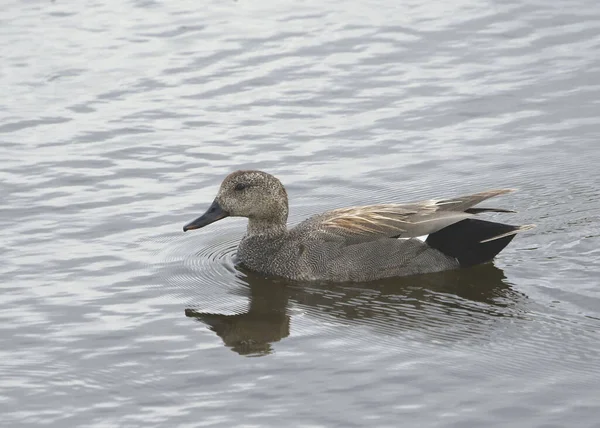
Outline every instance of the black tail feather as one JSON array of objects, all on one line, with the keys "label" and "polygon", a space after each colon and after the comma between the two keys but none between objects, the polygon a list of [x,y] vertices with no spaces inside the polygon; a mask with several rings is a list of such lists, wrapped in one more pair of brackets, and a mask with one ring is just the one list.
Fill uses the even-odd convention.
[{"label": "black tail feather", "polygon": [[515,211],[511,210],[496,208],[486,208],[482,207],[480,208],[469,208],[464,211],[464,212],[472,214],[477,214],[486,212],[507,213],[516,213]]},{"label": "black tail feather", "polygon": [[[429,235],[426,242],[429,246],[436,249],[449,256],[456,258],[462,267],[467,267],[491,261],[503,249],[511,242],[515,234],[502,237],[497,239],[489,240],[497,236],[517,231],[520,227],[516,226],[475,219],[466,219],[461,221]],[[486,242],[480,241],[490,240]]]}]

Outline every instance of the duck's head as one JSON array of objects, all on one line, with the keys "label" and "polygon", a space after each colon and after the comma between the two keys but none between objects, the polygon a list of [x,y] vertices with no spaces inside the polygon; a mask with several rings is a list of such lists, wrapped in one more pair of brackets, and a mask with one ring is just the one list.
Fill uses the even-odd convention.
[{"label": "duck's head", "polygon": [[267,227],[285,225],[288,214],[288,201],[287,194],[283,185],[277,178],[265,172],[253,170],[233,172],[226,177],[222,183],[216,197],[211,205],[204,214],[183,227],[184,232],[190,230],[201,228],[219,220],[229,216],[246,217],[250,219],[250,225],[263,225]]}]

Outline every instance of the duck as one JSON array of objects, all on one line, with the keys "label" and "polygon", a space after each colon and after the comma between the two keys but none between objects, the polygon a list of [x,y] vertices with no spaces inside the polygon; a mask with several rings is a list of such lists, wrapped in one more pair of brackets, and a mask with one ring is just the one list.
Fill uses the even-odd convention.
[{"label": "duck", "polygon": [[291,228],[287,226],[289,211],[288,195],[284,186],[278,178],[266,172],[257,170],[238,170],[227,175],[221,184],[214,200],[204,214],[183,226],[183,232],[202,228],[227,217],[244,217],[248,219],[247,229],[237,248],[237,261],[244,267],[259,274],[299,281],[364,282],[380,279],[432,273],[469,267],[490,262],[510,243],[517,233],[532,229],[534,225],[515,226],[476,218],[480,213],[515,213],[508,209],[474,207],[485,200],[512,192],[515,189],[496,189],[453,198],[427,200],[409,203],[387,203],[339,208],[314,215]]}]

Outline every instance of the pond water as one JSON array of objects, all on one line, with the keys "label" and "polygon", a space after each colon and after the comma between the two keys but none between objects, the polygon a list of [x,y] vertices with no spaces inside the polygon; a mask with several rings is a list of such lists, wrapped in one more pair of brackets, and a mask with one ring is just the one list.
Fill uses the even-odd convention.
[{"label": "pond water", "polygon": [[[0,93],[0,410],[2,426],[335,427],[600,427],[600,4],[593,0],[564,2],[471,0],[431,3],[416,1],[188,2],[125,1],[83,2],[8,0],[0,18],[2,61]],[[246,228],[243,219],[227,219],[186,235],[180,228],[208,208],[224,175],[239,168],[264,169],[280,178],[290,193],[291,225],[325,209],[380,202],[407,202],[510,186],[520,191],[493,202],[518,213],[487,216],[510,224],[536,224],[538,228],[520,235],[490,264],[460,271],[360,284],[294,284],[248,272],[235,266],[235,249]]]}]

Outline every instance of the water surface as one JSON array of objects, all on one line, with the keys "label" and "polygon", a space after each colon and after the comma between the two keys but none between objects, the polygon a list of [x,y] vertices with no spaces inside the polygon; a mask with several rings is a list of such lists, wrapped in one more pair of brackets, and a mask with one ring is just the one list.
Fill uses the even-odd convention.
[{"label": "water surface", "polygon": [[[140,1],[71,2],[5,1],[0,24],[2,63],[0,94],[0,285],[0,424],[4,426],[113,426],[482,427],[600,427],[600,214],[600,6],[593,0],[564,2],[468,0],[442,3],[365,1],[264,3],[241,1],[198,3]],[[363,284],[294,284],[243,271],[234,265],[235,248],[246,226],[242,219],[227,219],[195,233],[182,234],[181,227],[209,206],[224,175],[238,168],[259,168],[277,175],[289,189],[292,224],[315,212],[357,203],[402,202],[510,186],[520,191],[497,202],[519,214],[489,217],[514,224],[537,223],[537,229],[517,237],[493,264],[468,270]]]}]

